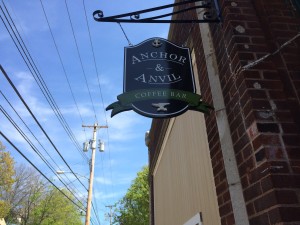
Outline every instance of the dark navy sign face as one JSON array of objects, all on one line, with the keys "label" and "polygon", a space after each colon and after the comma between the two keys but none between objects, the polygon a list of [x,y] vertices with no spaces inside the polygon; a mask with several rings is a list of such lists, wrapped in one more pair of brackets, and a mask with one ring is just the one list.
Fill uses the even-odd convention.
[{"label": "dark navy sign face", "polygon": [[118,96],[119,101],[114,103],[107,107],[107,110],[113,109],[112,116],[120,112],[133,109],[136,112],[142,115],[153,118],[160,118],[173,117],[181,114],[190,109],[204,112],[208,112],[207,105],[202,102],[199,95],[195,94],[196,91],[189,50],[188,48],[180,47],[162,38],[151,38],[135,46],[125,47],[124,78],[124,93]]},{"label": "dark navy sign face", "polygon": [[[167,93],[167,90],[173,89],[191,92],[195,92],[194,76],[191,68],[189,49],[176,46],[176,45],[166,40],[158,38],[152,38],[132,47],[125,48],[124,88],[124,92],[143,90],[138,92],[135,97],[141,99],[141,101],[137,101],[132,103],[133,108],[136,112],[149,117],[158,117],[175,116],[182,113],[188,109],[189,102],[180,100],[181,97],[184,98],[180,93],[175,92],[171,93]],[[170,95],[177,95],[178,99],[172,99]]]}]

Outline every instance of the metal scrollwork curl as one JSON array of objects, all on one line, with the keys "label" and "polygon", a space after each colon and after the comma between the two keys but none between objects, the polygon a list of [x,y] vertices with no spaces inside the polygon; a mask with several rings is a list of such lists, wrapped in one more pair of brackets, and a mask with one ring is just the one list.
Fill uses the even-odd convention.
[{"label": "metal scrollwork curl", "polygon": [[214,9],[211,9],[207,10],[205,13],[204,11],[203,18],[205,20],[214,20],[218,18],[218,15],[216,10]]},{"label": "metal scrollwork curl", "polygon": [[93,16],[96,21],[104,17],[104,15],[103,11],[99,10],[97,10],[93,12]]},{"label": "metal scrollwork curl", "polygon": [[140,18],[140,14],[133,14],[135,15],[131,15],[130,18],[132,20],[139,20]]}]

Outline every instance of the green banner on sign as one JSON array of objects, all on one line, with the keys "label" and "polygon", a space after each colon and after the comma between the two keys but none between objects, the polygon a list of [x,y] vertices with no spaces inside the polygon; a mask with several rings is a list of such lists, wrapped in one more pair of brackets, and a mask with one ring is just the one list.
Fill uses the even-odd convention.
[{"label": "green banner on sign", "polygon": [[123,93],[116,97],[119,101],[110,104],[105,110],[112,110],[111,117],[121,112],[131,110],[132,108],[131,104],[135,102],[154,99],[156,100],[161,99],[170,99],[183,101],[188,103],[189,107],[189,110],[199,111],[205,113],[209,113],[209,109],[213,109],[214,108],[201,100],[201,95],[190,92],[174,89],[140,89],[142,90],[137,90]]}]

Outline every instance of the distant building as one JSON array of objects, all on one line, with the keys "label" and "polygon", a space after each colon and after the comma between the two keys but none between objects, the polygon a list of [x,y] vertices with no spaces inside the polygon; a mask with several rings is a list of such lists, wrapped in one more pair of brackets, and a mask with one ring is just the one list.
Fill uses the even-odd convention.
[{"label": "distant building", "polygon": [[0,225],[6,225],[6,223],[4,219],[2,218],[0,218]]},{"label": "distant building", "polygon": [[[215,110],[208,115],[204,115],[198,112],[189,111],[182,115],[171,119],[153,119],[149,137],[149,155],[151,198],[151,225],[195,225],[200,213],[204,225],[275,225],[291,225],[300,224],[300,33],[300,19],[297,1],[275,0],[271,1],[247,0],[226,1],[219,0],[223,21],[219,24],[171,24],[169,34],[169,40],[179,45],[186,45],[191,49],[197,90],[203,96],[203,100],[214,106]],[[174,19],[193,19],[202,16],[203,12],[194,10],[181,14],[174,15]]]}]

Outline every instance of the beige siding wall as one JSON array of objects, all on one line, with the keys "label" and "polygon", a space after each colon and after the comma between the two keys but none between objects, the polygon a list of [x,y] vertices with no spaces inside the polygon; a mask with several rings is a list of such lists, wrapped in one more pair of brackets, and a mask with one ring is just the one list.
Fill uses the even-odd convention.
[{"label": "beige siding wall", "polygon": [[182,115],[171,120],[164,142],[162,146],[162,150],[153,173],[154,177],[154,207],[155,225],[182,225],[197,213],[201,211],[203,218],[203,225],[220,225],[220,219],[218,209],[210,157],[208,147],[205,123],[203,113],[190,111]]}]

